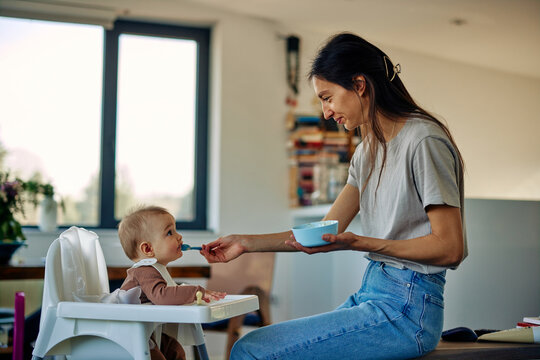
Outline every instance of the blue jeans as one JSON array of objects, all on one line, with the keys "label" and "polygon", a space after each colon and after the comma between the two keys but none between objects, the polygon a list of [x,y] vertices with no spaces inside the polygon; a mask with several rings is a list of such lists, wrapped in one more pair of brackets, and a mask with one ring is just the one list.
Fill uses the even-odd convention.
[{"label": "blue jeans", "polygon": [[361,289],[350,297],[334,311],[275,324],[252,331],[235,343],[231,353],[231,359],[404,359],[421,356],[433,350],[437,345],[441,335],[443,323],[443,296],[445,281],[445,272],[428,275],[405,269],[401,270],[379,262],[371,261],[365,272]]}]

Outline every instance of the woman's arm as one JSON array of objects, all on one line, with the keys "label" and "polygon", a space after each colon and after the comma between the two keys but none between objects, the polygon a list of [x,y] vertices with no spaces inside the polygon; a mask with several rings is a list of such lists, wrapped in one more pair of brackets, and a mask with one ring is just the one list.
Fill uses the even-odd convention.
[{"label": "woman's arm", "polygon": [[338,233],[342,233],[348,227],[350,223],[359,212],[359,189],[353,185],[346,184],[336,199],[328,213],[323,220],[339,220],[338,229]]},{"label": "woman's arm", "polygon": [[[298,250],[290,245],[289,241],[292,237],[292,231],[289,230],[284,232],[267,234],[247,235],[230,235],[219,238],[213,242],[202,246],[201,254],[206,258],[209,263],[220,262],[227,262],[247,252],[272,252],[277,251],[281,252],[294,251]],[[341,192],[328,213],[324,218],[326,220],[339,220],[339,232],[344,231],[357,213],[359,208],[359,193],[357,188],[347,184]]]},{"label": "woman's arm", "polygon": [[376,253],[426,264],[442,266],[454,266],[459,264],[462,260],[464,252],[463,245],[463,234],[460,209],[446,205],[430,205],[426,210],[432,230],[431,234],[425,236],[403,240],[390,240],[373,238],[356,235],[349,232],[336,235],[324,235],[323,239],[329,242],[329,245],[313,248],[307,248],[294,241],[289,243],[297,249],[310,254],[338,250],[355,250]]},{"label": "woman's arm", "polygon": [[461,213],[459,208],[446,205],[433,205],[428,207],[426,211],[431,225],[432,230],[431,234],[424,236],[411,239],[397,241],[377,239],[368,239],[360,240],[359,245],[369,248],[369,251],[422,263],[443,266],[456,266],[462,261],[464,253]]},{"label": "woman's arm", "polygon": [[200,254],[204,256],[209,263],[216,263],[220,262],[225,263],[230,261],[247,252],[291,251],[297,251],[284,243],[292,234],[291,230],[279,233],[252,235],[238,235],[238,234],[221,237],[214,241],[208,244],[203,244]]}]

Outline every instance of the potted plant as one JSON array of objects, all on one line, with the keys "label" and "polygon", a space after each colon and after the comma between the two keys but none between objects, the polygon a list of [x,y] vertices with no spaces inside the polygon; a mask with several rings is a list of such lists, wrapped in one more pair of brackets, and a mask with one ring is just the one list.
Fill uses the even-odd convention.
[{"label": "potted plant", "polygon": [[23,182],[19,179],[10,179],[9,173],[0,172],[0,264],[6,264],[17,249],[24,244],[26,239],[22,231],[21,224],[13,217],[17,213],[22,213],[24,216],[23,203],[23,199],[21,194],[24,190]]}]

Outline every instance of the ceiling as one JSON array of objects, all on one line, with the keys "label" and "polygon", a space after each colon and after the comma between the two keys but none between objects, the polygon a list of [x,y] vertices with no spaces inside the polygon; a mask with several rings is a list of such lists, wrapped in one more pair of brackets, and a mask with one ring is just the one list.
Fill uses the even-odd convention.
[{"label": "ceiling", "polygon": [[275,21],[291,27],[297,27],[328,35],[340,31],[352,31],[380,45],[390,46],[504,71],[540,78],[540,0],[327,0],[191,0],[188,2],[202,4],[234,12]]},{"label": "ceiling", "polygon": [[201,8],[205,14],[211,9],[241,14],[271,21],[290,29],[298,29],[321,34],[321,39],[340,31],[349,31],[357,33],[385,49],[398,48],[438,57],[540,79],[540,0],[325,0],[127,0],[0,0],[0,5],[14,7],[24,4],[33,8],[38,4],[52,4],[75,7],[84,12],[112,9],[118,14],[182,14],[187,6]]}]

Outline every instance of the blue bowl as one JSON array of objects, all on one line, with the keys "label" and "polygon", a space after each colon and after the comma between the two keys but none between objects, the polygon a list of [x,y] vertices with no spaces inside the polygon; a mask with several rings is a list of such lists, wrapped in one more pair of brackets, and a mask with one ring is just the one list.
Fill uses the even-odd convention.
[{"label": "blue bowl", "polygon": [[309,223],[293,227],[292,230],[294,236],[297,242],[306,247],[313,247],[325,245],[330,244],[322,239],[322,234],[337,234],[338,230],[338,220],[324,220],[326,221],[321,221]]}]

